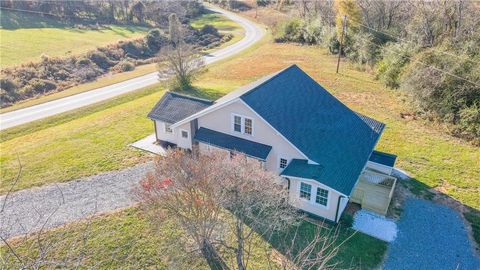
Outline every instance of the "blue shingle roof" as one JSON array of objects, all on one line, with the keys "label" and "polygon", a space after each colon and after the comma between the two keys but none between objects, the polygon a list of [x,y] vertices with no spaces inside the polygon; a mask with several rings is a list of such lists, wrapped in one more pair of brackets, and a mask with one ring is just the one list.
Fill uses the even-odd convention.
[{"label": "blue shingle roof", "polygon": [[[286,168],[282,171],[281,176],[287,176],[304,178],[309,179],[313,179],[319,181],[321,181],[324,170],[323,166],[314,164],[308,164],[308,160],[298,159],[292,159]],[[333,188],[335,188],[334,182],[330,183],[323,183]]]},{"label": "blue shingle roof", "polygon": [[212,101],[190,96],[180,94],[168,91],[163,96],[154,107],[148,115],[149,118],[152,119],[162,121],[169,123],[175,123],[208,107],[215,103]]},{"label": "blue shingle roof", "polygon": [[397,156],[395,155],[374,150],[371,155],[369,159],[370,161],[381,164],[391,167],[393,167],[395,163]]},{"label": "blue shingle roof", "polygon": [[356,113],[347,107],[311,78],[296,65],[292,65],[241,95],[240,98],[301,151],[311,160],[321,165],[324,169],[320,179],[315,179],[321,182],[335,183],[335,189],[343,194],[350,195],[353,188],[384,128],[384,124],[365,116]]},{"label": "blue shingle roof", "polygon": [[272,146],[267,145],[236,137],[223,133],[215,131],[202,127],[195,133],[194,140],[211,145],[215,146],[220,148],[243,153],[248,156],[256,158],[265,161],[272,148]]}]

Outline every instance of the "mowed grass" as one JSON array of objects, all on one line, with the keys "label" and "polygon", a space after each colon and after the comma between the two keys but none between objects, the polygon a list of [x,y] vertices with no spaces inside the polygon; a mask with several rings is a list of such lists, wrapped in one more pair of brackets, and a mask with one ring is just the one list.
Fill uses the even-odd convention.
[{"label": "mowed grass", "polygon": [[[84,266],[88,268],[115,269],[113,268],[142,269],[210,269],[205,261],[198,252],[185,250],[179,247],[178,241],[184,242],[186,238],[182,229],[170,222],[153,225],[139,208],[131,208],[113,214],[97,217],[87,221],[73,223],[59,229],[55,229],[40,236],[43,246],[48,248],[47,255],[48,261],[65,261],[65,257],[76,258],[82,254]],[[338,253],[334,260],[338,265],[338,269],[371,269],[378,266],[386,250],[386,243],[371,237],[343,227],[338,227],[338,236],[335,240],[335,246],[341,245]],[[276,235],[269,242],[254,234],[254,243],[251,247],[251,257],[248,265],[250,269],[282,269],[275,264],[268,266],[266,256],[274,258],[284,251],[282,247],[286,242],[290,245],[294,227],[286,232]],[[38,247],[37,239],[34,234],[26,241],[22,238],[10,242],[19,257],[35,258]],[[312,238],[317,231],[316,225],[306,221],[300,225],[298,238],[295,247],[302,249]],[[0,247],[0,251],[4,252],[3,258],[9,258],[5,263],[8,268],[18,268],[12,253],[4,246]],[[226,258],[229,264],[235,264],[233,253],[221,248],[219,252]],[[227,241],[235,239],[226,236]],[[328,233],[325,229],[321,233]],[[327,226],[329,230],[334,228]],[[280,252],[274,252],[274,248]]]},{"label": "mowed grass", "polygon": [[71,112],[2,131],[0,149],[1,153],[0,162],[0,168],[2,172],[2,180],[0,184],[0,194],[5,193],[11,188],[19,168],[19,160],[22,165],[22,171],[20,179],[12,189],[16,190],[56,182],[60,182],[105,171],[118,169],[130,166],[142,161],[146,154],[127,145],[153,132],[153,124],[146,116],[150,109],[164,92],[161,87],[157,85],[98,104],[93,105]]},{"label": "mowed grass", "polygon": [[97,29],[88,26],[83,28],[76,27],[65,23],[60,22],[52,18],[43,17],[39,15],[14,11],[0,10],[1,24],[0,34],[1,38],[0,46],[1,66],[6,67],[34,61],[39,61],[42,54],[50,56],[65,56],[79,54],[95,48],[122,40],[142,37],[148,32],[149,28],[129,25],[108,25],[102,26]]}]

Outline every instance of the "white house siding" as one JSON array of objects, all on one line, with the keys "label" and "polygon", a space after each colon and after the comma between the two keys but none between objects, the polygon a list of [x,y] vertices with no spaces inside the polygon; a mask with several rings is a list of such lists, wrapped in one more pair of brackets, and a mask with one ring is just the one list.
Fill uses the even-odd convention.
[{"label": "white house siding", "polygon": [[[230,151],[225,149],[220,148],[200,142],[199,145],[199,150],[200,154],[207,154],[212,152],[224,154],[225,156],[225,158],[230,158]],[[248,160],[254,160],[259,162],[259,167],[262,167],[263,169],[263,162],[253,158],[247,157]]]},{"label": "white house siding", "polygon": [[[336,214],[338,202],[341,194],[327,186],[324,185],[316,181],[292,177],[288,177],[290,181],[289,200],[292,205],[300,209],[315,215],[318,216],[323,217],[332,221],[335,221]],[[326,207],[315,202],[317,186],[328,191],[328,201]],[[300,183],[303,182],[312,185],[311,196],[310,201],[300,198]],[[344,199],[341,203],[339,210],[338,217],[340,217],[344,209],[348,200]]]},{"label": "white house siding", "polygon": [[[187,149],[191,149],[191,136],[190,123],[186,123],[178,127],[173,129],[173,133],[169,133],[165,132],[165,122],[161,121],[155,120],[156,124],[156,131],[157,139],[163,141],[169,142],[175,144],[179,147]],[[188,132],[188,138],[183,138],[181,134],[181,130],[184,130]]]},{"label": "white house siding", "polygon": [[[304,159],[306,158],[287,141],[279,135],[276,131],[260,118],[249,108],[239,101],[238,101],[200,117],[198,120],[199,127],[203,127],[227,134],[264,144],[272,146],[272,149],[266,160],[265,168],[270,171],[279,173],[281,171],[278,166],[280,157],[287,159],[289,161],[295,158],[298,159]],[[251,135],[238,133],[232,130],[232,114],[235,114],[247,117],[253,119],[253,134]]]}]

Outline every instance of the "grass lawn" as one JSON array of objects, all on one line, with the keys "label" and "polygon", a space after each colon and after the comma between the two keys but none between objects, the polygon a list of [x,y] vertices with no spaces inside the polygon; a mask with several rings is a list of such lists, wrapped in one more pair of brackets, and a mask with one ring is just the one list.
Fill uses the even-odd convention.
[{"label": "grass lawn", "polygon": [[0,10],[1,24],[0,34],[2,38],[0,47],[1,61],[1,66],[4,67],[26,63],[30,61],[39,61],[42,53],[52,56],[65,56],[83,53],[92,49],[122,40],[142,37],[148,32],[148,28],[136,26],[110,25],[103,26],[99,29],[80,28],[76,28],[53,19],[40,16],[35,14],[4,10]]},{"label": "grass lawn", "polygon": [[[164,269],[168,268],[183,269],[209,269],[202,257],[196,252],[190,252],[173,248],[179,246],[171,243],[185,240],[182,238],[183,232],[179,227],[169,223],[163,224],[157,227],[152,225],[146,218],[141,210],[131,208],[126,210],[109,215],[93,218],[87,227],[85,222],[73,223],[65,227],[53,230],[42,236],[44,247],[50,247],[47,258],[53,261],[63,259],[69,251],[71,257],[77,257],[83,250],[85,266],[105,269],[122,268],[135,269],[144,268]],[[355,269],[371,269],[378,265],[386,249],[386,243],[360,233],[356,233],[340,247],[339,252],[334,260],[339,263],[339,269],[345,269],[351,267]],[[249,263],[249,269],[268,269],[265,258],[265,252],[272,253],[272,246],[282,252],[280,245],[285,242],[280,240],[288,239],[294,234],[287,233],[277,236],[269,243],[255,235],[255,243],[252,247],[252,258]],[[29,241],[11,242],[20,256],[35,256],[35,251],[39,249],[33,236]],[[316,226],[309,222],[305,222],[300,225],[301,239],[311,239],[316,231]],[[340,228],[336,243],[340,244],[354,232],[350,229]],[[234,257],[225,250],[220,250],[234,264]],[[6,255],[11,256],[5,246],[0,246],[0,250]],[[12,260],[8,260],[10,268],[15,268]],[[82,240],[84,235],[88,235],[84,245]],[[305,242],[298,242],[298,247],[305,244]]]}]

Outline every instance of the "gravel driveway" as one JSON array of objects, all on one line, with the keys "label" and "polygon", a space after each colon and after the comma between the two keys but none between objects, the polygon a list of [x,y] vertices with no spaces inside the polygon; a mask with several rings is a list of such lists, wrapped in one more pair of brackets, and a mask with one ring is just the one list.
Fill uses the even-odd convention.
[{"label": "gravel driveway", "polygon": [[397,237],[390,245],[388,251],[384,269],[396,269],[409,270],[430,269],[441,270],[445,269],[452,270],[469,270],[480,269],[480,258],[476,257],[470,243],[464,223],[457,212],[448,207],[423,200],[417,199],[408,199],[405,203],[404,211],[398,223],[398,232]]},{"label": "gravel driveway", "polygon": [[[38,230],[43,227],[51,228],[98,213],[112,210],[132,205],[135,201],[131,193],[132,188],[152,167],[153,163],[149,162],[122,170],[109,172],[64,183],[48,185],[42,187],[22,190],[9,195],[4,210],[0,214],[0,235],[5,238]],[[0,208],[4,204],[5,196],[0,196]]]}]

